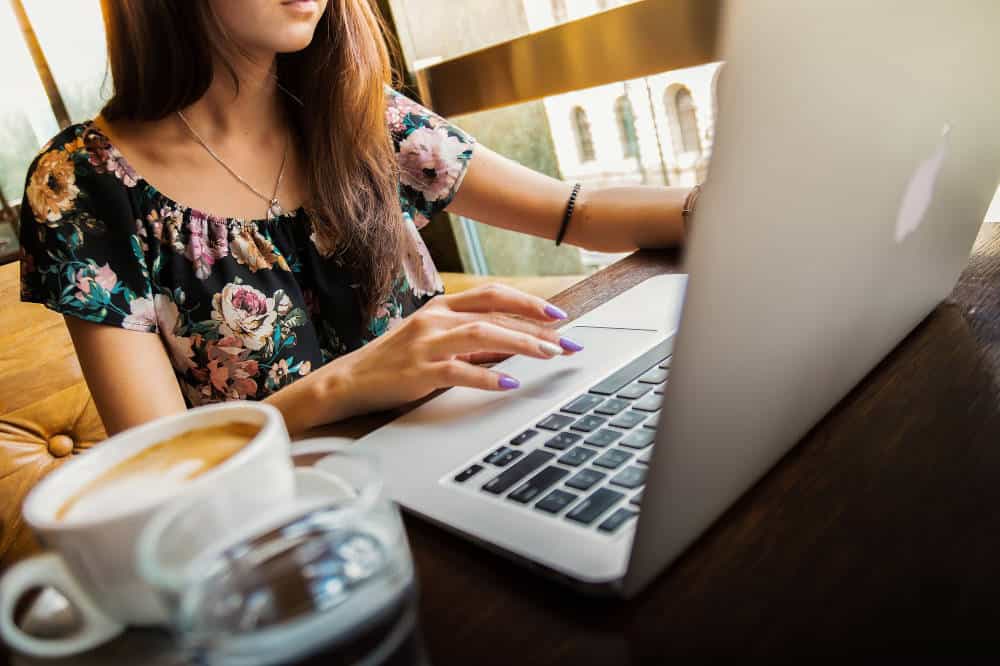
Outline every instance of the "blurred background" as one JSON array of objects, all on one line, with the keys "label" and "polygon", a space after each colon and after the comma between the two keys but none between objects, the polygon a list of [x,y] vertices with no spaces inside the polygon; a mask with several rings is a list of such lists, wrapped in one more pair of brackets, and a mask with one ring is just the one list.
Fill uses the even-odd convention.
[{"label": "blurred background", "polygon": [[[400,45],[396,66],[403,76],[406,92],[435,108],[498,152],[556,178],[592,185],[693,185],[705,178],[712,151],[716,108],[715,83],[721,65],[714,60],[716,6],[711,0],[375,0],[388,19],[391,39]],[[16,214],[27,166],[40,147],[63,126],[95,116],[111,92],[99,0],[0,0],[0,61],[3,73],[0,100],[0,263],[17,258]],[[615,260],[618,256],[581,250],[489,227],[466,218],[444,215],[423,232],[441,271],[500,276],[563,276],[562,287]],[[986,219],[1000,222],[1000,197]]]}]

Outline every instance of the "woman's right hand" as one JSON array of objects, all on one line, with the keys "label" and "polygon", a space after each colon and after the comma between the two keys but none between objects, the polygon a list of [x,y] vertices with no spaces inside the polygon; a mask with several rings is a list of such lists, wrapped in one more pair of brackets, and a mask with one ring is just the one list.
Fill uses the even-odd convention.
[{"label": "woman's right hand", "polygon": [[516,354],[542,359],[581,351],[580,345],[544,325],[566,318],[566,314],[542,299],[503,285],[491,284],[453,295],[436,297],[383,335],[357,350],[336,359],[295,384],[311,383],[317,391],[310,426],[340,420],[357,414],[385,410],[419,399],[438,389],[461,386],[498,391],[516,389],[519,385],[518,379],[476,364]]}]

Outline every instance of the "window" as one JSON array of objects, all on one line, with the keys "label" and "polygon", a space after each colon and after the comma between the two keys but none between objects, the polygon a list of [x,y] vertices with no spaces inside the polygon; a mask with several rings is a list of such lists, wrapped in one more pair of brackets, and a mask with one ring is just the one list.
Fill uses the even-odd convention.
[{"label": "window", "polygon": [[618,128],[620,144],[622,145],[623,157],[628,158],[638,158],[639,146],[635,123],[635,117],[631,102],[626,95],[619,96],[615,103],[615,114]]},{"label": "window", "polygon": [[556,23],[560,23],[566,21],[568,17],[566,4],[565,0],[551,0],[552,13],[553,19]]},{"label": "window", "polygon": [[25,9],[72,122],[80,122],[94,117],[110,96],[111,84],[107,61],[104,26],[99,0],[77,0],[55,3],[48,0],[22,0]]},{"label": "window", "polygon": [[585,110],[578,106],[573,109],[571,117],[578,150],[579,159],[581,163],[594,161],[596,158],[590,124]]},{"label": "window", "polygon": [[677,154],[690,153],[700,154],[702,149],[697,117],[691,92],[687,87],[681,86],[667,91],[665,103],[668,116],[671,120],[671,132],[674,149]]},{"label": "window", "polygon": [[9,201],[14,202],[20,198],[28,165],[42,144],[57,132],[59,128],[12,9],[10,2],[0,2],[0,60],[3,64],[2,94],[0,94],[0,189]]}]

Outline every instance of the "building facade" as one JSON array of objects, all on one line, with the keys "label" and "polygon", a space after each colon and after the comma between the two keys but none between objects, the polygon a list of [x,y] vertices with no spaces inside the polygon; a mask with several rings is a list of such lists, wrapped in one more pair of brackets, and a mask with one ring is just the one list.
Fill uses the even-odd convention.
[{"label": "building facade", "polygon": [[[603,185],[650,184],[690,186],[704,179],[713,146],[715,109],[715,82],[721,63],[711,63],[652,76],[549,97],[544,102],[561,174],[567,180]],[[630,0],[521,0],[530,29],[536,31],[634,1]]]}]

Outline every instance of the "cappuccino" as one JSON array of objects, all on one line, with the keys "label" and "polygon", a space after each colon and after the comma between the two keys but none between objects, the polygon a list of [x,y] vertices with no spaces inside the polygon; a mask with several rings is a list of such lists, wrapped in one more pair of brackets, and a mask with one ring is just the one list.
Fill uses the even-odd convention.
[{"label": "cappuccino", "polygon": [[240,422],[230,422],[225,424],[195,428],[155,444],[113,466],[78,490],[55,513],[56,520],[63,521],[100,516],[111,507],[118,506],[132,498],[150,499],[163,497],[174,493],[181,485],[221,464],[248,444],[259,433],[259,426]]}]

